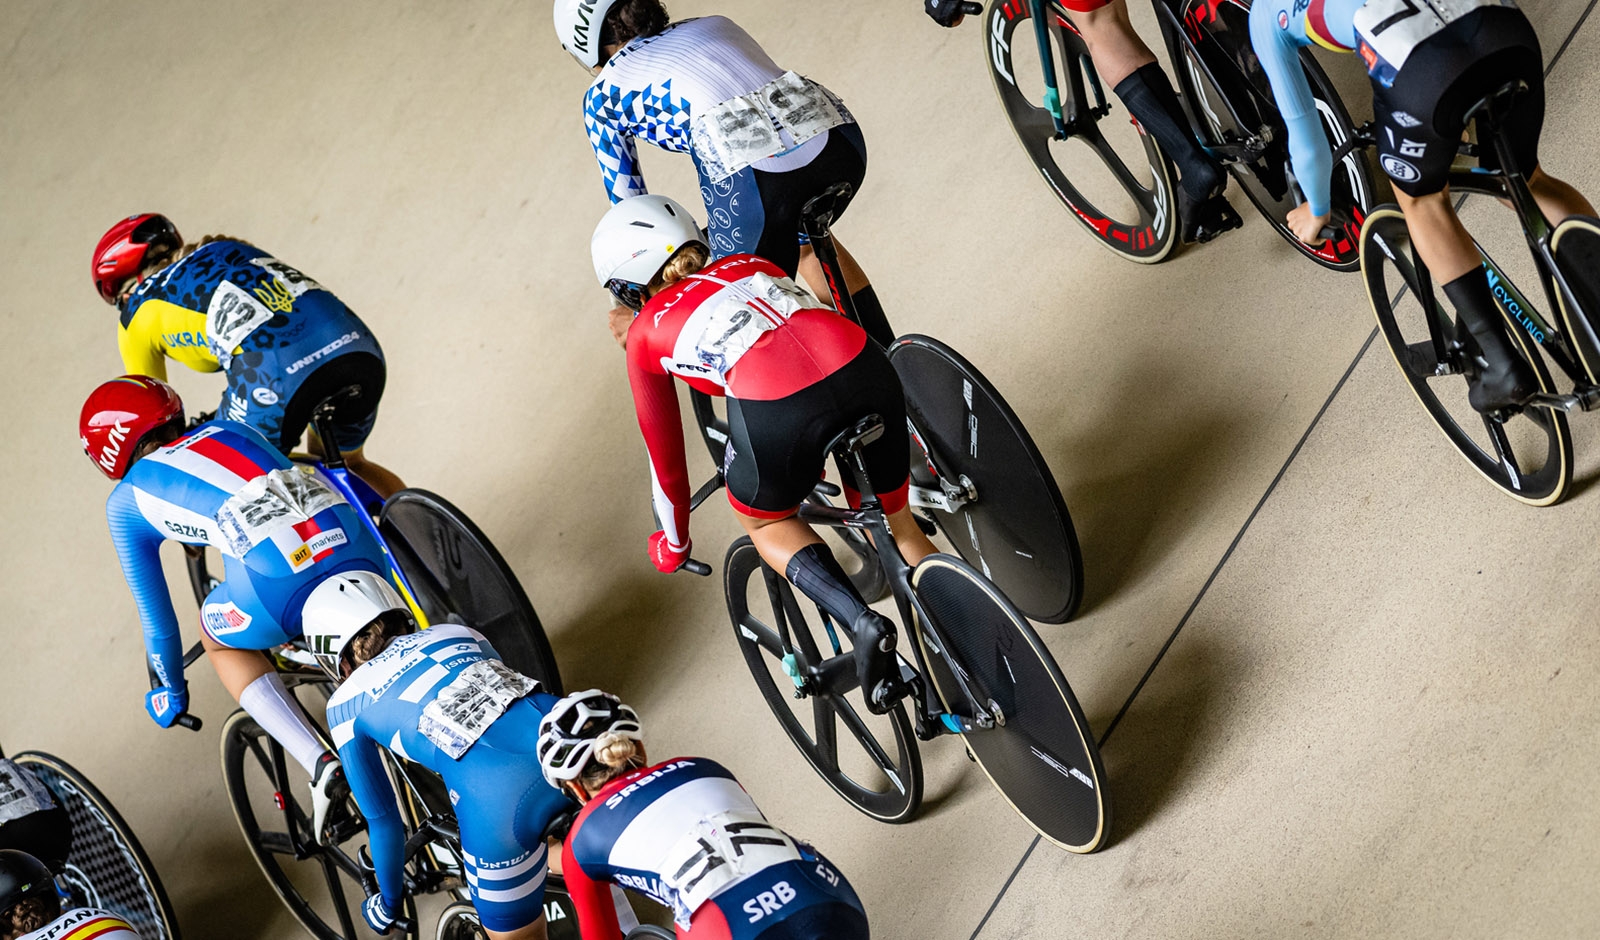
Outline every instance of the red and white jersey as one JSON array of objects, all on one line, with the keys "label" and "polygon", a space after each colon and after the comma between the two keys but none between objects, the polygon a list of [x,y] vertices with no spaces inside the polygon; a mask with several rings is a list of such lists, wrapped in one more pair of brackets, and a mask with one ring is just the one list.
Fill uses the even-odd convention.
[{"label": "red and white jersey", "polygon": [[776,401],[820,381],[849,363],[866,346],[866,332],[796,285],[777,265],[753,255],[734,255],[658,293],[647,302],[628,330],[627,362],[638,420],[649,451],[656,511],[671,544],[682,548],[686,543],[690,495],[682,425],[674,377],[707,394],[746,400]]},{"label": "red and white jersey", "polygon": [[16,940],[139,940],[139,936],[128,923],[110,912],[93,908],[80,908],[68,912],[38,931],[22,935]]}]

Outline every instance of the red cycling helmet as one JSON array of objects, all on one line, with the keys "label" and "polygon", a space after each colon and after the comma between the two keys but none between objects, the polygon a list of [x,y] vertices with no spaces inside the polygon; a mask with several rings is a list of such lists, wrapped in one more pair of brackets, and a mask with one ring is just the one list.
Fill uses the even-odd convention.
[{"label": "red cycling helmet", "polygon": [[147,254],[152,249],[177,249],[183,242],[173,223],[162,215],[146,213],[131,216],[119,222],[104,234],[97,245],[92,261],[92,275],[97,291],[107,303],[116,304],[118,290],[124,281],[137,276],[144,265]]},{"label": "red cycling helmet", "polygon": [[165,383],[147,376],[125,375],[102,384],[92,392],[83,405],[80,415],[80,437],[86,453],[99,469],[115,481],[124,476],[141,441],[148,433],[172,422],[181,422],[183,418],[182,402],[175,390]]}]

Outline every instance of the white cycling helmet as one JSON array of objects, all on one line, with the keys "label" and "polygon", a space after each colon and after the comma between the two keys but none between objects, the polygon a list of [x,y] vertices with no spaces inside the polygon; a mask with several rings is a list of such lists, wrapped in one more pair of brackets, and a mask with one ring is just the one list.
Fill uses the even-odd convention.
[{"label": "white cycling helmet", "polygon": [[600,221],[591,239],[591,253],[598,282],[610,290],[618,302],[635,310],[642,306],[642,291],[678,249],[689,243],[705,244],[698,225],[690,212],[680,204],[665,196],[647,194],[626,199],[613,206]]},{"label": "white cycling helmet", "polygon": [[618,0],[555,0],[553,14],[555,29],[563,48],[588,70],[599,64],[601,27],[606,15]]},{"label": "white cycling helmet", "polygon": [[591,760],[600,737],[606,734],[643,742],[642,730],[636,713],[616,696],[596,689],[573,693],[559,700],[542,720],[536,750],[544,778],[558,790],[562,783],[576,779]]},{"label": "white cycling helmet", "polygon": [[310,592],[302,608],[301,621],[302,632],[319,666],[335,681],[342,681],[339,660],[350,640],[365,627],[388,614],[411,624],[411,613],[404,600],[382,575],[374,571],[355,570],[343,572],[327,577]]}]

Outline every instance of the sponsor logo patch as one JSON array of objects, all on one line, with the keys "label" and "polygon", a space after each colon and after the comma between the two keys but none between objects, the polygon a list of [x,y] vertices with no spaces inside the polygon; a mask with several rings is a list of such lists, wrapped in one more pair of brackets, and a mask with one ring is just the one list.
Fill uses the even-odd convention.
[{"label": "sponsor logo patch", "polygon": [[1420,179],[1421,173],[1413,164],[1392,155],[1384,155],[1381,161],[1384,171],[1392,178],[1401,182],[1414,182]]},{"label": "sponsor logo patch", "polygon": [[270,388],[262,387],[257,387],[252,391],[251,396],[257,403],[263,406],[272,406],[279,401],[279,395]]},{"label": "sponsor logo patch", "polygon": [[207,630],[213,636],[222,636],[239,633],[248,628],[253,618],[231,601],[225,604],[208,604],[203,608],[202,617]]}]

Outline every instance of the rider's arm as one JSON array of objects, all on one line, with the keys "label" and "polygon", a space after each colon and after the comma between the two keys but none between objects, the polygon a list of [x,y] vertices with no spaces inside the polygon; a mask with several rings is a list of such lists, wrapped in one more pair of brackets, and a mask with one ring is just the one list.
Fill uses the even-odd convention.
[{"label": "rider's arm", "polygon": [[586,129],[601,170],[608,197],[613,204],[630,197],[647,193],[645,182],[639,169],[636,145],[632,136],[623,132],[619,124],[619,117],[605,92],[599,83],[586,92],[584,112]]},{"label": "rider's arm", "polygon": [[160,562],[159,549],[165,539],[151,527],[136,505],[133,485],[124,481],[114,489],[106,504],[107,519],[112,539],[127,583],[133,595],[141,621],[148,664],[164,687],[184,689],[182,657],[183,652],[179,627]]},{"label": "rider's arm", "polygon": [[572,850],[573,838],[576,834],[576,828],[569,836],[562,850],[562,873],[569,896],[575,905],[581,940],[622,940],[622,934],[609,884],[594,880],[579,865]]},{"label": "rider's arm", "polygon": [[1288,128],[1288,147],[1294,174],[1304,192],[1313,215],[1326,217],[1331,211],[1332,151],[1325,135],[1310,87],[1299,61],[1299,45],[1292,38],[1289,29],[1280,27],[1277,18],[1282,7],[1279,3],[1258,2],[1251,8],[1250,29],[1252,45],[1270,81],[1276,102]]},{"label": "rider's arm", "polygon": [[627,349],[629,375],[639,424],[648,450],[652,475],[653,498],[658,520],[671,545],[680,548],[688,545],[690,494],[681,413],[673,377],[651,361],[650,343],[636,336]]},{"label": "rider's arm", "polygon": [[384,902],[391,912],[399,911],[404,887],[403,873],[405,833],[392,787],[384,770],[378,746],[358,730],[350,740],[339,746],[338,752],[352,795],[368,825],[369,847]]},{"label": "rider's arm", "polygon": [[141,307],[127,323],[118,328],[118,345],[126,374],[149,376],[163,381],[167,380],[166,361],[164,353],[158,342],[159,333],[154,322],[158,317],[158,311],[153,307]]}]

